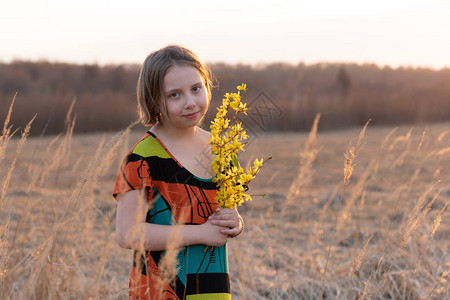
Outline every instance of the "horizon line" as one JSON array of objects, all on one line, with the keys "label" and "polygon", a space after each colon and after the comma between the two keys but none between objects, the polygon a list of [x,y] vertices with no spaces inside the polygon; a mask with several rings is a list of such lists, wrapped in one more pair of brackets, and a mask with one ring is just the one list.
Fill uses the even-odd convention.
[{"label": "horizon line", "polygon": [[[213,66],[222,64],[232,66],[247,66],[259,68],[263,68],[272,65],[276,65],[278,64],[291,66],[306,65],[304,66],[325,65],[346,65],[369,66],[375,66],[381,69],[388,68],[395,70],[400,69],[426,69],[436,71],[440,71],[450,69],[450,65],[438,67],[428,65],[400,64],[395,66],[393,65],[367,61],[368,62],[348,61],[337,61],[327,60],[311,62],[301,61],[297,62],[283,61],[277,60],[262,62],[241,62],[213,61],[209,61],[205,60],[206,64]],[[62,64],[82,66],[97,66],[101,67],[120,66],[139,66],[143,63],[133,62],[107,62],[103,63],[97,62],[87,62],[73,61],[53,60],[46,58],[33,59],[27,58],[12,58],[14,59],[4,60],[0,59],[0,64],[29,63],[37,63]]]}]

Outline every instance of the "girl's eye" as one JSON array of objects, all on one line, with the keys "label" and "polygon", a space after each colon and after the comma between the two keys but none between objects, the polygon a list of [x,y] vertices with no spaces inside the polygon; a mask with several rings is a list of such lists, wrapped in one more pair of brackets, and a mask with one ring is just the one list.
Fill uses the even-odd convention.
[{"label": "girl's eye", "polygon": [[176,92],[174,92],[168,95],[170,96],[168,97],[172,98],[176,98],[180,95]]},{"label": "girl's eye", "polygon": [[193,88],[192,91],[194,92],[198,92],[200,90],[200,86],[197,86]]}]

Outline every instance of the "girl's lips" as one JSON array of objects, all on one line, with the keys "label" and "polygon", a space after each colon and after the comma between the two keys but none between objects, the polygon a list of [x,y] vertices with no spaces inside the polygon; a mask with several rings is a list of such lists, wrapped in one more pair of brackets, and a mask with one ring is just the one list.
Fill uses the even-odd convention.
[{"label": "girl's lips", "polygon": [[199,112],[194,112],[196,113],[193,113],[189,114],[183,116],[190,119],[191,119],[196,117],[198,113]]}]

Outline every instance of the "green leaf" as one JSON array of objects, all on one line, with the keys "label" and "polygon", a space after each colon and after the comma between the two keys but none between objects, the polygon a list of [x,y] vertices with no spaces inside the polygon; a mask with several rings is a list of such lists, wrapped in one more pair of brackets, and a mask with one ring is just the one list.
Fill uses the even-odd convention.
[{"label": "green leaf", "polygon": [[237,156],[236,154],[231,154],[232,160],[232,164],[234,167],[238,167],[238,163]]}]

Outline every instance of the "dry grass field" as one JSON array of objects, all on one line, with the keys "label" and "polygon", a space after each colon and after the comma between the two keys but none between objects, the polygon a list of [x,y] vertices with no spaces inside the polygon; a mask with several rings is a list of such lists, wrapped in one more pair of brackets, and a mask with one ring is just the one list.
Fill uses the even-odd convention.
[{"label": "dry grass field", "polygon": [[[250,145],[240,158],[244,163],[255,158],[273,156],[250,186],[251,194],[267,194],[264,198],[255,196],[253,202],[245,204],[239,209],[246,222],[245,232],[239,237],[228,242],[233,299],[450,299],[449,204],[450,194],[450,123],[431,125],[404,126],[396,128],[371,127],[321,133],[273,133],[262,135]],[[0,299],[126,299],[132,251],[120,249],[115,240],[115,203],[111,193],[121,159],[143,132],[133,132],[117,135],[109,133],[72,136],[69,121],[67,131],[59,136],[20,138],[20,131],[9,141],[7,129],[0,140],[0,177],[1,181],[0,226]]]}]

